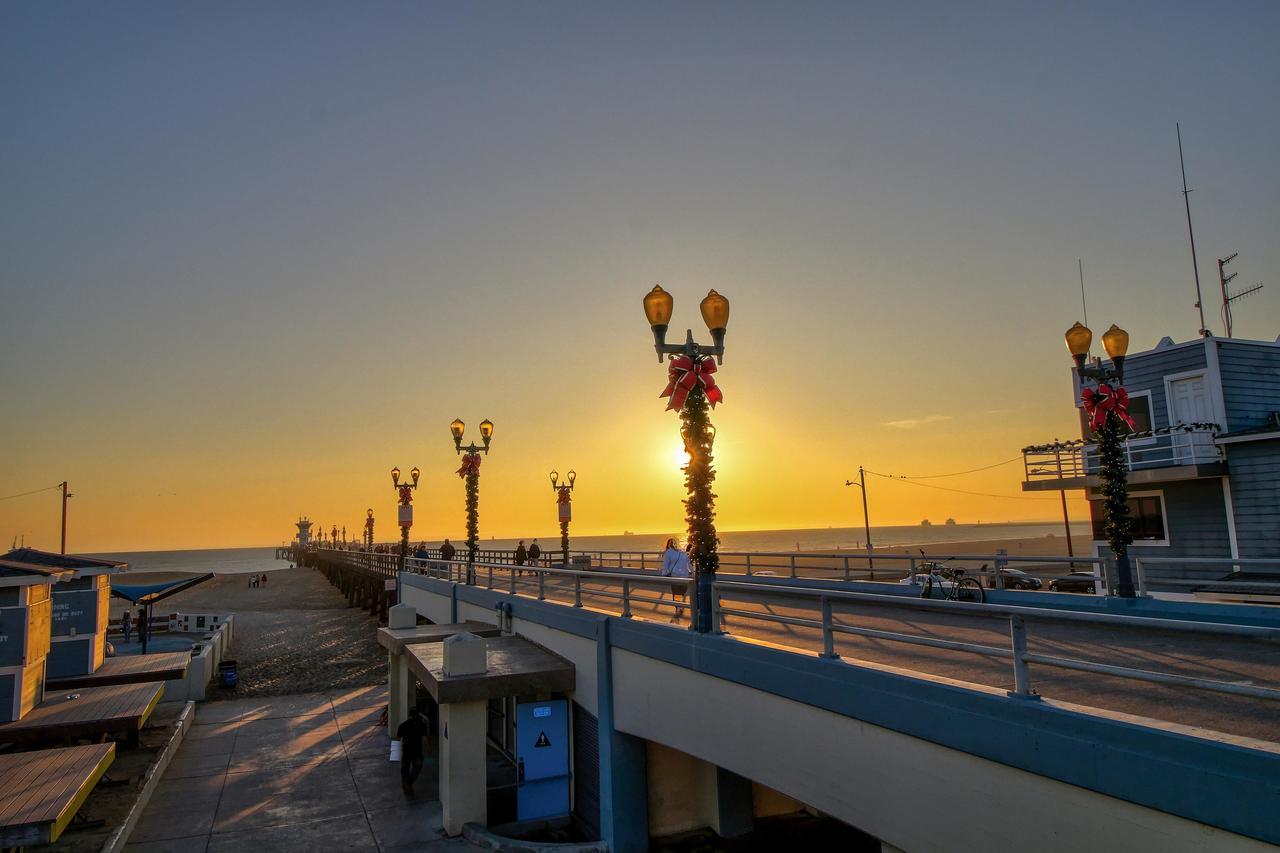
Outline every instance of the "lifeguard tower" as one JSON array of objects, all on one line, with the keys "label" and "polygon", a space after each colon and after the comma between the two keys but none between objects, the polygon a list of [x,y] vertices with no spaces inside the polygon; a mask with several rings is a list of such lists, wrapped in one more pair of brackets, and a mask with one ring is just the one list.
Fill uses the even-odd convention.
[{"label": "lifeguard tower", "polygon": [[42,701],[46,675],[46,660],[50,649],[51,599],[51,585],[62,578],[71,576],[71,572],[14,559],[11,552],[0,558],[0,722],[17,721]]},{"label": "lifeguard tower", "polygon": [[296,542],[298,546],[303,547],[310,545],[311,541],[311,527],[313,522],[303,515],[296,523],[298,530],[296,537]]}]

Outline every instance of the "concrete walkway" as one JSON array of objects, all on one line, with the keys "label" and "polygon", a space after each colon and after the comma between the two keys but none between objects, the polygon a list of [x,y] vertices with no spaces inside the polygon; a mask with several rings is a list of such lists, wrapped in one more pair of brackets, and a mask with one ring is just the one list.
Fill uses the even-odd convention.
[{"label": "concrete walkway", "polygon": [[369,851],[375,853],[410,851],[468,851],[480,849],[463,840],[444,838],[437,792],[436,764],[429,760],[416,786],[418,796],[409,800],[401,790],[398,765],[388,761],[388,738],[378,721],[386,700],[385,686],[204,704],[197,706],[196,721],[167,770],[125,849],[139,853],[222,851],[313,853],[317,850]]}]

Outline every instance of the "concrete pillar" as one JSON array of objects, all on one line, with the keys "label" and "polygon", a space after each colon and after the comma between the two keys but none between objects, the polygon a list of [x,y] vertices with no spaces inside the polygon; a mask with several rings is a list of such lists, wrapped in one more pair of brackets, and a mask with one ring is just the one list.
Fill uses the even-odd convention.
[{"label": "concrete pillar", "polygon": [[646,742],[641,738],[616,731],[607,732],[600,728],[600,762],[601,834],[609,849],[615,853],[643,853],[649,849],[649,822],[647,782]]},{"label": "concrete pillar", "polygon": [[717,766],[716,771],[716,797],[717,801],[716,822],[712,828],[723,838],[734,838],[750,833],[754,828],[752,784],[750,780]]},{"label": "concrete pillar", "polygon": [[487,769],[486,756],[487,702],[482,700],[440,705],[439,789],[445,830],[448,836],[461,835],[463,824],[470,822],[487,823]]},{"label": "concrete pillar", "polygon": [[388,650],[388,676],[389,696],[387,721],[388,736],[394,739],[398,726],[407,719],[410,706],[413,680],[404,657],[394,651]]}]

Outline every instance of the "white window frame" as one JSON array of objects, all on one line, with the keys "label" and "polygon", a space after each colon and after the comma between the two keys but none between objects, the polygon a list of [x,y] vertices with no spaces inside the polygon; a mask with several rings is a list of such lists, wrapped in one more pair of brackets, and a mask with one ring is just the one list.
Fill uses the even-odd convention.
[{"label": "white window frame", "polygon": [[[1129,398],[1146,397],[1150,424],[1150,429],[1154,430],[1156,428],[1154,407],[1153,404],[1153,395],[1150,389],[1129,392]],[[1157,437],[1153,435],[1142,439],[1126,439],[1126,444],[1131,447],[1140,447],[1153,445],[1157,442]]]},{"label": "white window frame", "polygon": [[[1160,501],[1160,508],[1162,519],[1162,524],[1165,535],[1164,540],[1135,539],[1129,547],[1167,547],[1171,546],[1170,531],[1167,515],[1167,502],[1163,490],[1147,490],[1145,491],[1129,491],[1126,498],[1153,497],[1158,497]],[[1091,501],[1099,501],[1103,499],[1102,494],[1090,494],[1087,499]],[[1106,539],[1094,539],[1095,555],[1097,551],[1096,546],[1108,544]]]}]

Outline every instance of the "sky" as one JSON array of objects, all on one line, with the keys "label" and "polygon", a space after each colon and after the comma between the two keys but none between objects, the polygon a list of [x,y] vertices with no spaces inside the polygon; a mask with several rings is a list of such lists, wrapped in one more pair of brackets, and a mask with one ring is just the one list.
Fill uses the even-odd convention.
[{"label": "sky", "polygon": [[[95,551],[271,545],[289,539],[298,515],[356,530],[370,506],[393,539],[390,467],[421,467],[414,539],[463,533],[463,491],[448,422],[494,420],[495,442],[481,469],[481,535],[552,535],[557,515],[546,472],[575,468],[574,533],[679,531],[683,516],[677,416],[657,397],[666,382],[640,302],[656,281],[675,296],[672,337],[706,336],[696,304],[713,287],[732,303],[716,420],[719,524],[726,530],[860,525],[857,491],[843,485],[859,468],[910,476],[951,473],[1018,459],[1021,446],[1078,434],[1062,332],[1082,315],[1076,259],[1083,259],[1090,325],[1128,328],[1133,352],[1198,333],[1174,124],[1181,121],[1208,326],[1218,332],[1216,258],[1239,250],[1237,285],[1268,284],[1236,309],[1236,336],[1272,340],[1280,331],[1280,110],[1280,3],[915,4],[911,3],[7,3],[0,10],[0,537],[57,548],[60,480],[71,482],[70,550]],[[1021,461],[938,482],[968,495],[870,477],[872,524],[1055,519],[1056,496],[1021,494]]]}]

